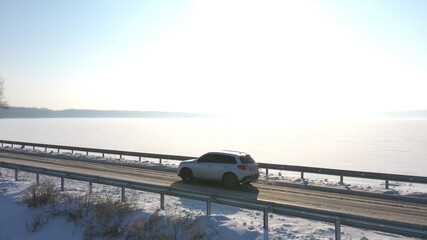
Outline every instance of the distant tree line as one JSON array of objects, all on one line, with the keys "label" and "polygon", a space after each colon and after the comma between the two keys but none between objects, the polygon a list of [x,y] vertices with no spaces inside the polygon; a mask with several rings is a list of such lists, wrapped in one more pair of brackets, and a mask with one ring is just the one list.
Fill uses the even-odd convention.
[{"label": "distant tree line", "polygon": [[0,76],[0,109],[3,109],[8,108],[8,104],[5,99],[4,92],[4,81]]},{"label": "distant tree line", "polygon": [[38,108],[16,107],[10,107],[8,110],[3,112],[1,116],[3,118],[199,118],[220,117],[218,116],[209,114],[195,113],[171,112],[149,111],[125,111],[103,110],[81,110],[77,109],[57,110],[52,110],[45,108]]}]

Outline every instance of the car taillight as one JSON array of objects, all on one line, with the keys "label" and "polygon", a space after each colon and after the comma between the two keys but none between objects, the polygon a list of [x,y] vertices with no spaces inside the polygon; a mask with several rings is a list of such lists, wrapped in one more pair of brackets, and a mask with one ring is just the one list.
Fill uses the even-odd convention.
[{"label": "car taillight", "polygon": [[242,170],[247,170],[248,168],[248,166],[244,165],[238,165],[237,167]]}]

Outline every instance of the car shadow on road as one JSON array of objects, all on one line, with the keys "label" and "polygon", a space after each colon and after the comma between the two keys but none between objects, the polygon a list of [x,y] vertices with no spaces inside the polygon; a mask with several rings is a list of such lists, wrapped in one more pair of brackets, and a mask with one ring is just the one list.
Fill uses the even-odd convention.
[{"label": "car shadow on road", "polygon": [[[246,201],[249,200],[257,200],[259,192],[259,190],[255,187],[250,184],[243,184],[235,189],[228,189],[221,183],[212,182],[199,180],[195,180],[195,181],[188,183],[182,181],[178,181],[170,185],[170,190],[175,190],[210,196],[214,198],[218,197],[229,198]],[[240,209],[238,208],[227,205],[213,202],[212,205],[212,214],[218,214],[216,213],[227,214],[234,214]],[[200,203],[195,203],[195,201],[188,198],[181,198],[182,206],[191,209],[193,209],[197,204],[196,208],[202,209],[202,211],[206,211],[206,202],[202,201],[197,201]]]}]

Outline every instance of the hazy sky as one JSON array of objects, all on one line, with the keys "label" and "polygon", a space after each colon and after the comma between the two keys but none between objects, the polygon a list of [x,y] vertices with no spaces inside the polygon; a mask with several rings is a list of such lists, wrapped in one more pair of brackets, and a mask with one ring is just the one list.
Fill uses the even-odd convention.
[{"label": "hazy sky", "polygon": [[11,106],[44,107],[55,109],[79,108],[84,109],[146,110],[222,113],[237,113],[249,118],[253,114],[278,111],[284,116],[291,114],[368,113],[385,111],[427,109],[427,1],[423,0],[299,1],[247,1],[220,0],[210,1],[109,1],[75,0],[71,1],[43,0],[0,0],[0,75],[5,81],[6,98]]}]

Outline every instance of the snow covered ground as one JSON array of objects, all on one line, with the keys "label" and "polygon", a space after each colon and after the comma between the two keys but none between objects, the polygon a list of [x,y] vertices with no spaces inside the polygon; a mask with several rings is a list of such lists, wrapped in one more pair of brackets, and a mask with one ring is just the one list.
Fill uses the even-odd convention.
[{"label": "snow covered ground", "polygon": [[[207,239],[334,239],[334,228],[333,224],[274,214],[269,213],[269,230],[263,230],[263,212],[212,203],[212,216],[205,216],[205,202],[183,198],[165,196],[165,211],[158,211],[160,199],[158,194],[139,191],[127,191],[127,197],[133,196],[139,207],[134,214],[146,217],[156,213],[160,215],[183,216],[189,216],[192,220],[197,219],[200,225],[205,230]],[[64,215],[46,217],[44,225],[37,232],[30,232],[27,226],[44,210],[39,208],[30,208],[19,202],[19,195],[35,181],[35,174],[20,172],[20,181],[14,182],[14,171],[0,168],[0,239],[84,239],[85,224],[68,221]],[[341,226],[342,239],[407,239],[409,238],[380,232]],[[330,176],[314,178],[314,179],[301,184],[322,184],[331,186],[386,192],[381,185],[361,184],[347,183],[343,186],[330,179]],[[165,161],[161,164],[149,160],[137,161],[130,159],[121,159],[120,162],[129,162],[129,163],[173,170],[179,162],[173,161]],[[108,195],[118,199],[121,193],[120,188],[98,184],[93,184],[93,195]],[[86,194],[88,186],[87,182],[65,180],[65,193],[77,193]],[[415,194],[423,197],[422,187],[413,185],[397,183],[391,187],[402,194]],[[270,181],[289,181],[295,183],[302,181],[293,176],[284,176],[283,172],[271,172]],[[64,153],[59,153],[59,157],[72,157],[95,160],[101,157]],[[49,179],[54,180],[59,188],[60,179],[46,176],[40,176],[40,180]],[[119,161],[112,157],[106,159],[111,162]],[[186,239],[185,234],[178,239]],[[39,151],[40,155],[45,154]]]},{"label": "snow covered ground", "polygon": [[[165,210],[159,214],[178,215],[186,215],[190,214],[193,218],[198,216],[211,239],[334,239],[334,228],[332,224],[273,214],[269,214],[269,230],[263,230],[262,225],[262,212],[244,209],[218,204],[212,204],[212,216],[204,216],[205,206],[204,202],[182,198],[166,196]],[[70,222],[63,216],[48,217],[47,223],[39,230],[33,233],[29,231],[27,226],[41,210],[30,208],[20,202],[18,197],[35,179],[34,174],[26,173],[21,173],[19,182],[14,181],[14,172],[6,169],[1,169],[0,190],[0,239],[83,239],[84,226]],[[159,207],[159,194],[136,191],[132,192],[128,191],[127,195],[133,195],[137,197],[138,207],[138,213],[144,216],[155,213]],[[342,239],[406,239],[405,237],[384,233],[353,228],[342,226]],[[120,194],[120,188],[98,184],[93,184],[93,193],[100,195],[109,195],[119,198]],[[73,180],[66,180],[65,184],[66,192],[79,192],[83,194],[87,192],[87,183]],[[56,181],[59,187],[59,180],[48,176],[41,176],[41,180],[50,178]]]}]

